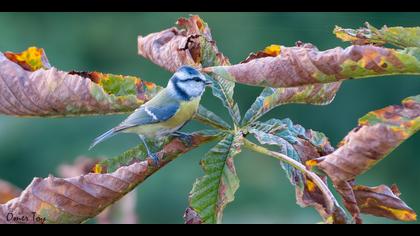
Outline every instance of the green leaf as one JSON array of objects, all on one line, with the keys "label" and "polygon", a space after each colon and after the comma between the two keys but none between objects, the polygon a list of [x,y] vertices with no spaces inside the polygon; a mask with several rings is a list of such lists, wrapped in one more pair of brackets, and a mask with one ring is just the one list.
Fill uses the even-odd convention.
[{"label": "green leaf", "polygon": [[[261,144],[266,144],[279,146],[280,149],[279,152],[288,156],[292,158],[297,161],[301,162],[299,155],[291,143],[290,143],[281,136],[268,133],[252,128],[250,128],[248,132],[252,133]],[[302,173],[291,166],[282,162],[281,164],[283,169],[285,170],[287,175],[289,179],[293,185],[302,183]]]},{"label": "green leaf", "polygon": [[237,104],[233,99],[233,93],[235,84],[234,82],[219,78],[218,79],[214,79],[210,77],[207,77],[213,82],[212,89],[212,94],[221,100],[223,105],[228,109],[229,113],[233,120],[235,124],[239,125],[241,118],[239,108]]},{"label": "green leaf", "polygon": [[[243,137],[241,132],[234,135],[229,134],[206,154],[204,159],[200,161],[205,174],[203,177],[197,179],[189,196],[189,208],[187,209],[185,218],[187,222],[214,223],[221,223],[224,209],[228,203],[234,201],[234,195],[239,186],[239,179],[236,172],[233,160],[233,157],[241,151],[241,147],[243,143]],[[191,215],[195,215],[195,220],[191,220]]]},{"label": "green leaf", "polygon": [[121,76],[109,74],[104,76],[99,80],[99,83],[107,93],[111,94],[115,94],[117,96],[122,96],[131,94],[135,95],[137,92],[137,85],[136,87],[137,78],[132,76]]},{"label": "green leaf", "polygon": [[[307,130],[301,126],[293,123],[290,119],[287,118],[282,120],[276,119],[271,119],[265,122],[261,122],[257,121],[252,123],[248,129],[249,132],[252,133],[261,144],[266,144],[279,146],[280,148],[279,152],[288,156],[299,162],[304,163],[306,156],[303,160],[299,153],[299,146],[303,146],[302,140],[307,141],[320,153],[327,153],[332,151],[327,138],[323,133],[311,130]],[[293,185],[298,184],[302,184],[303,177],[301,172],[289,165],[282,163],[282,167],[286,172],[289,179]]]},{"label": "green leaf", "polygon": [[366,22],[364,27],[357,29],[347,29],[336,26],[333,32],[336,36],[338,38],[344,41],[348,41],[353,44],[362,45],[370,44],[383,45],[387,43],[400,47],[404,48],[409,47],[420,47],[420,27],[390,27],[384,26],[380,29],[378,29]]},{"label": "green leaf", "polygon": [[[300,125],[296,125],[289,119],[271,119],[264,122],[255,121],[248,127],[248,131],[254,135],[261,144],[273,145],[279,147],[279,152],[303,164],[309,161],[331,153],[333,150],[327,138],[323,133],[311,130],[307,130]],[[344,223],[348,222],[347,216],[341,207],[335,201],[333,210],[330,210],[329,203],[324,197],[323,193],[312,180],[288,164],[281,163],[291,183],[296,189],[296,195],[297,203],[302,207],[306,207],[310,206],[315,208],[319,213],[325,222],[332,223]],[[325,175],[321,180],[326,183]]]},{"label": "green leaf", "polygon": [[252,105],[245,115],[242,121],[242,125],[246,125],[256,120],[272,109],[280,105],[292,103],[308,104],[319,105],[326,105],[332,102],[335,96],[341,85],[341,82],[334,82],[336,83],[319,84],[296,87],[286,88],[272,88],[268,87],[264,89],[260,95]]},{"label": "green leaf", "polygon": [[230,129],[231,127],[229,124],[220,117],[211,111],[200,105],[196,114],[195,119],[205,124],[208,124],[216,128],[223,129]]},{"label": "green leaf", "polygon": [[[200,60],[202,67],[204,67],[230,65],[229,61],[224,55],[220,53],[211,35],[210,30],[207,23],[204,22],[201,18],[197,17],[196,24],[198,23],[203,26],[199,27],[201,35],[199,38],[200,46]],[[233,98],[234,92],[235,82],[225,79],[221,76],[210,74],[213,78],[212,80],[213,82],[212,89],[213,95],[217,97],[221,100],[223,104],[228,110],[234,122],[238,125],[241,119],[239,108]],[[193,17],[189,18],[193,20]]]}]

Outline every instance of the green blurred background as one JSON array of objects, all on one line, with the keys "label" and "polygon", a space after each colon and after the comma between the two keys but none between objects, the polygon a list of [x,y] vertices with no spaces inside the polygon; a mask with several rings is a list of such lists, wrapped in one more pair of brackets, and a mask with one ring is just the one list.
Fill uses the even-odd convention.
[{"label": "green blurred background", "polygon": [[[137,36],[159,31],[173,26],[178,17],[185,16],[191,13],[0,13],[0,51],[12,51],[19,52],[30,46],[44,47],[51,65],[63,70],[96,71],[137,76],[164,86],[171,74],[137,55]],[[56,172],[58,166],[63,163],[71,163],[80,155],[95,156],[114,156],[137,144],[139,138],[129,135],[117,136],[89,152],[88,147],[93,138],[125,119],[123,115],[74,118],[20,118],[0,116],[0,177],[23,188],[28,185],[34,176],[45,177]],[[335,25],[346,27],[360,27],[366,21],[375,26],[420,26],[420,13],[198,13],[209,25],[219,48],[235,64],[250,54],[272,43],[291,46],[298,40],[312,43],[322,50],[338,46],[346,46],[331,33]],[[288,105],[277,108],[261,119],[288,117],[305,127],[324,132],[334,146],[356,125],[357,119],[369,111],[381,108],[391,104],[398,104],[405,97],[420,93],[419,84],[413,76],[396,76],[345,82],[332,104],[326,106]],[[321,221],[314,209],[303,209],[295,204],[294,191],[277,161],[245,151],[235,159],[241,186],[236,195],[236,200],[225,209],[224,223],[313,223]],[[138,200],[137,209],[141,223],[183,223],[182,215],[187,205],[188,194],[195,179],[203,174],[198,164],[204,153],[211,147],[212,143],[190,152],[164,168],[138,187]],[[369,172],[358,179],[359,183],[371,186],[396,183],[400,188],[403,200],[415,210],[420,213],[420,186],[418,148],[420,138],[418,134],[407,141]],[[237,85],[235,95],[243,114],[260,92],[261,88]],[[202,104],[228,118],[219,101],[206,91]],[[395,223],[386,219],[364,216],[367,223]],[[199,123],[191,122],[185,130],[196,130],[202,127]]]}]

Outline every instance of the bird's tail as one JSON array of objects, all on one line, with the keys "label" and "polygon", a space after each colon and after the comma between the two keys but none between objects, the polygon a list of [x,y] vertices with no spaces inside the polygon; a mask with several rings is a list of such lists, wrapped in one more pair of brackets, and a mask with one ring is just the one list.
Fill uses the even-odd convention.
[{"label": "bird's tail", "polygon": [[113,129],[112,129],[108,131],[96,138],[94,140],[89,148],[90,151],[94,146],[95,146],[105,140],[113,136],[117,133],[114,127]]}]

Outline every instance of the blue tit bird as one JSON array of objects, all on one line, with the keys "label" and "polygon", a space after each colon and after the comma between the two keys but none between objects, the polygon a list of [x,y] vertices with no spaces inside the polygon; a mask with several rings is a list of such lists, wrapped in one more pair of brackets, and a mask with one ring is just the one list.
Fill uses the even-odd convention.
[{"label": "blue tit bird", "polygon": [[147,144],[145,139],[158,139],[170,135],[180,136],[185,134],[177,131],[196,115],[202,95],[205,90],[206,86],[210,85],[211,81],[207,79],[204,75],[194,68],[189,66],[181,66],[173,75],[170,79],[166,87],[162,90],[150,100],[139,107],[120,124],[95,139],[89,149],[89,150],[99,143],[119,133],[134,133],[138,135],[143,143],[149,156],[153,159],[154,163],[158,163],[158,158],[156,154],[151,152]]}]

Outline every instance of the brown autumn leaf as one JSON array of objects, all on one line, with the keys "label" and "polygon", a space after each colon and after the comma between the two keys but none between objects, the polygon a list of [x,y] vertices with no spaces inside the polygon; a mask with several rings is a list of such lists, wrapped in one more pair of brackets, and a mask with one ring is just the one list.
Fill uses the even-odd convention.
[{"label": "brown autumn leaf", "polygon": [[138,38],[138,53],[146,58],[170,71],[174,72],[179,66],[184,65],[198,65],[196,61],[193,58],[193,54],[188,50],[183,49],[188,46],[195,47],[197,46],[193,44],[194,37],[187,37],[186,31],[179,30],[173,27],[157,33],[150,34],[144,37],[140,36]]},{"label": "brown autumn leaf", "polygon": [[279,46],[278,55],[274,56],[266,53],[253,55],[249,57],[242,63],[229,66],[215,66],[202,69],[204,72],[213,73],[225,79],[253,86],[272,87],[293,87],[305,85],[324,83],[331,83],[353,78],[355,79],[398,74],[420,74],[420,48],[408,48],[404,50],[398,50],[368,45],[358,46],[360,45],[351,46],[344,49],[339,47],[320,52],[313,44],[303,44],[298,46],[292,47]]},{"label": "brown autumn leaf", "polygon": [[57,171],[59,176],[64,178],[68,178],[76,176],[83,175],[93,172],[94,172],[94,168],[96,164],[101,160],[99,159],[95,159],[83,156],[79,156],[72,164],[62,164],[58,167],[58,171]]},{"label": "brown autumn leaf", "polygon": [[[139,77],[108,74],[97,72],[79,72],[75,71],[65,72],[50,66],[43,49],[32,47],[20,54],[8,52],[0,55],[0,114],[19,116],[32,116],[53,117],[107,114],[126,113],[134,110],[157,94],[163,88],[153,83],[142,80]],[[195,118],[201,122],[218,128],[227,129],[229,125],[212,112],[201,106]]]},{"label": "brown autumn leaf", "polygon": [[[328,204],[325,200],[324,195],[317,185],[305,175],[303,175],[302,185],[296,185],[295,191],[296,193],[296,200],[298,205],[304,208],[307,207],[314,207],[326,223],[339,224],[346,224],[348,220],[346,215],[342,208],[337,204],[334,207],[333,212],[328,212]],[[297,139],[300,141],[293,145],[293,146],[299,154],[302,163],[318,158],[322,155],[328,154],[333,151],[333,149],[327,140],[326,149],[320,150],[313,145],[313,144],[306,140],[299,138]],[[327,184],[327,178],[328,177],[324,176],[319,177]],[[311,130],[307,130],[308,135],[310,135]],[[323,152],[327,150],[327,154]]]},{"label": "brown autumn leaf", "polygon": [[[306,85],[287,88],[274,88],[268,87],[264,89],[260,95],[245,114],[241,125],[246,125],[256,120],[272,109],[280,105],[290,103],[298,103],[318,105],[326,105],[330,103],[334,100],[336,94],[340,88],[342,81],[330,83]],[[249,55],[242,63],[246,63],[258,58],[271,57],[276,57],[280,55],[281,51],[281,47],[278,45],[270,45],[263,50]]]},{"label": "brown autumn leaf", "polygon": [[[256,138],[260,144],[274,145],[279,148],[279,152],[301,163],[305,163],[331,153],[335,150],[331,145],[327,137],[322,133],[310,129],[306,129],[300,125],[294,123],[288,118],[281,120],[277,119],[273,119],[263,122],[257,121],[252,123],[248,128],[248,132]],[[343,224],[348,222],[346,214],[334,198],[326,197],[325,192],[320,189],[312,177],[307,175],[287,164],[281,163],[282,168],[286,171],[288,178],[295,189],[297,204],[302,207],[314,207],[318,212],[325,223]],[[320,176],[320,180],[327,184],[326,176]]]},{"label": "brown autumn leaf", "polygon": [[20,195],[21,191],[20,189],[13,185],[5,181],[1,180],[0,181],[0,204],[2,204]]},{"label": "brown autumn leaf", "polygon": [[64,72],[50,66],[42,49],[32,48],[19,54],[10,52],[4,53],[0,53],[0,114],[19,116],[66,116],[96,114],[122,113],[131,111],[150,99],[161,89],[153,83],[144,81],[137,77],[108,74],[96,72]]},{"label": "brown autumn leaf", "polygon": [[[95,217],[96,222],[99,224],[110,224],[117,223],[130,224],[134,224],[138,222],[138,216],[136,212],[137,197],[137,193],[136,188],[115,203],[111,205]],[[58,171],[59,176],[65,178],[69,178],[81,175],[85,175],[90,173],[95,170],[95,166],[99,163],[100,159],[96,159],[90,158],[84,156],[80,156],[75,160],[73,164],[63,164],[59,166]]]},{"label": "brown autumn leaf", "polygon": [[362,222],[359,216],[360,210],[357,204],[352,185],[355,178],[370,169],[389,154],[393,150],[404,141],[420,129],[420,94],[403,100],[401,105],[395,105],[386,107],[369,113],[359,120],[359,126],[351,131],[340,144],[341,145],[337,150],[330,154],[320,158],[316,166],[330,177],[336,188],[343,198],[346,207],[352,214],[357,223]]},{"label": "brown autumn leaf", "polygon": [[209,66],[212,64],[216,64],[225,65],[229,64],[229,60],[221,53],[218,50],[214,40],[212,38],[210,29],[207,24],[197,15],[194,15],[188,18],[180,18],[176,23],[177,27],[173,27],[162,31],[143,36],[138,36],[138,54],[150,60],[154,63],[172,72],[175,72],[177,68],[183,65],[190,65],[198,68],[204,66]]},{"label": "brown autumn leaf", "polygon": [[368,214],[380,217],[384,217],[395,220],[406,221],[415,221],[417,217],[416,213],[399,198],[400,194],[398,188],[394,184],[391,189],[387,185],[382,185],[374,187],[370,187],[358,185],[352,187],[359,207],[362,213]]},{"label": "brown autumn leaf", "polygon": [[[207,23],[203,21],[198,15],[193,15],[188,18],[180,18],[176,23],[178,28],[170,28],[156,33],[152,33],[146,36],[138,36],[138,53],[144,57],[150,60],[154,63],[172,72],[182,65],[189,65],[197,68],[213,66],[230,65],[228,58],[223,55],[218,49],[215,42],[212,37],[210,29]],[[233,97],[235,83],[216,76],[212,87],[213,95],[219,98],[228,110],[235,123],[238,125],[240,121],[240,113],[239,108]]]},{"label": "brown autumn leaf", "polygon": [[[197,132],[192,135],[192,145],[188,146],[183,141],[178,138],[174,138],[164,145],[162,150],[158,154],[159,158],[158,165],[152,165],[153,161],[149,159],[141,160],[146,154],[142,146],[134,148],[121,155],[131,155],[135,158],[140,158],[139,162],[134,163],[128,166],[124,166],[111,173],[98,174],[94,173],[68,178],[58,178],[51,176],[45,179],[39,178],[35,178],[29,186],[24,190],[20,196],[5,203],[0,205],[0,223],[43,223],[40,219],[45,219],[44,223],[81,223],[97,215],[110,205],[121,198],[154,173],[176,158],[180,155],[202,144],[220,138],[217,134],[205,132]],[[9,213],[24,220],[10,221],[6,218]],[[39,218],[32,218],[33,214]]]}]

